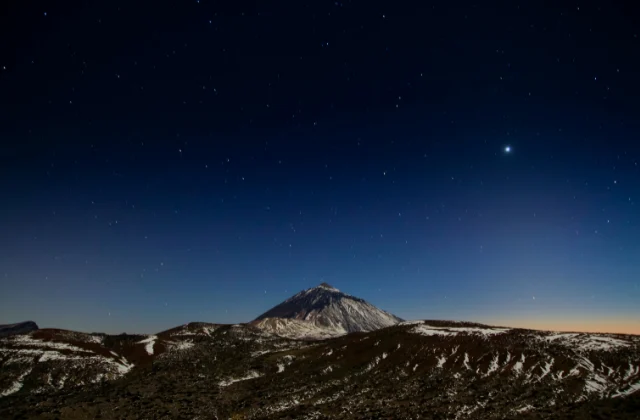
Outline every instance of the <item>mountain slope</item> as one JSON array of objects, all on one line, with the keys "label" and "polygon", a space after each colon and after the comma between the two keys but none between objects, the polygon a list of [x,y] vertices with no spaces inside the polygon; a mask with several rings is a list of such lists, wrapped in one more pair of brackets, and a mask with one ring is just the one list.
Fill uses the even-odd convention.
[{"label": "mountain slope", "polygon": [[318,326],[311,322],[296,319],[282,318],[264,318],[252,322],[252,325],[267,333],[274,334],[281,337],[298,339],[303,340],[320,340],[340,336],[347,333],[343,328],[330,328],[322,326]]},{"label": "mountain slope", "polygon": [[355,332],[363,332],[372,331],[394,325],[403,320],[394,315],[382,310],[359,298],[343,293],[325,282],[316,287],[304,290],[288,299],[256,318],[254,324],[271,332],[290,337],[297,337],[301,330],[317,331],[317,335],[333,336]]},{"label": "mountain slope", "polygon": [[[147,418],[343,419],[400,418],[480,419],[563,419],[602,418],[637,419],[640,402],[640,337],[631,335],[566,333],[492,327],[480,324],[442,321],[413,321],[366,333],[355,333],[317,342],[289,340],[268,334],[248,324],[230,325],[192,323],[149,336],[112,336],[53,331],[33,333],[25,338],[0,340],[0,351],[5,362],[0,367],[0,378],[17,375],[16,379],[0,386],[0,391],[14,391],[20,379],[25,386],[0,398],[0,418]],[[32,342],[58,342],[64,339],[69,344],[97,353],[114,351],[136,364],[126,374],[108,376],[118,379],[96,382],[90,380],[70,386],[71,374],[62,387],[62,366],[54,366],[48,353],[28,372],[13,372],[14,364],[21,364],[11,349],[39,349],[45,344]],[[101,361],[93,359],[86,365],[79,350],[67,350],[58,345],[48,344],[75,365],[79,374],[84,366],[97,370]],[[55,386],[43,387],[37,385],[48,381]],[[153,341],[153,352],[144,350]]]}]

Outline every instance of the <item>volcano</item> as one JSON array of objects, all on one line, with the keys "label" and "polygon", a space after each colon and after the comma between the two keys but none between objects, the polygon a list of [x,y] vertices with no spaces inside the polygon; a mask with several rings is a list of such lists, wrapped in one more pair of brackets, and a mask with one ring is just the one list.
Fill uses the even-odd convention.
[{"label": "volcano", "polygon": [[264,330],[283,336],[291,338],[319,338],[342,335],[354,332],[368,332],[395,325],[403,320],[399,317],[378,308],[363,299],[343,293],[338,289],[325,282],[317,286],[300,292],[257,317],[253,324]]}]

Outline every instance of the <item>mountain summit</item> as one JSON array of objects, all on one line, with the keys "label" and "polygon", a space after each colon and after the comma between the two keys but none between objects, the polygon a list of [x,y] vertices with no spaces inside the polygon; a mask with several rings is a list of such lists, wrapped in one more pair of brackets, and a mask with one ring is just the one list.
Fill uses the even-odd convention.
[{"label": "mountain summit", "polygon": [[318,286],[316,287],[321,288],[323,288],[327,290],[339,292],[339,290],[333,287],[327,283],[325,281]]},{"label": "mountain summit", "polygon": [[283,336],[303,338],[314,338],[339,335],[355,332],[367,332],[394,325],[403,320],[372,305],[364,300],[344,293],[327,283],[322,283],[317,286],[300,292],[259,316],[253,323],[257,326]]}]

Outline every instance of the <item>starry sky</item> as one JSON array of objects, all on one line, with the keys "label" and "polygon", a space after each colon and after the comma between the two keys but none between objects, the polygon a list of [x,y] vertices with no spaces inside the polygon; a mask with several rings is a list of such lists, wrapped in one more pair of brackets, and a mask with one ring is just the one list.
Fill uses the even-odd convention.
[{"label": "starry sky", "polygon": [[75,1],[57,2],[9,0],[0,6],[0,198],[0,324],[31,319],[43,327],[110,332],[157,332],[189,321],[246,322],[293,294],[324,281],[406,319],[451,319],[540,328],[640,333],[640,81],[640,24],[630,2],[440,1],[411,2],[349,1]]}]

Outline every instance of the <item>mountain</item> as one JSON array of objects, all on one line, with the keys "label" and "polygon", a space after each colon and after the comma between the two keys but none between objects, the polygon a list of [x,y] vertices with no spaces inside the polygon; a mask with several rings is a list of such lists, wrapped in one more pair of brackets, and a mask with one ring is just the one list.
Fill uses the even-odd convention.
[{"label": "mountain", "polygon": [[591,334],[527,330],[451,321],[412,321],[369,332],[358,332],[318,341],[293,340],[269,333],[250,324],[231,325],[191,323],[150,335],[105,335],[46,329],[0,339],[0,418],[99,418],[108,419],[137,418],[332,419],[411,418],[453,419],[567,419],[600,418],[637,419],[640,408],[640,336],[613,334]]},{"label": "mountain", "polygon": [[6,337],[12,335],[18,334],[22,334],[37,330],[38,328],[37,324],[32,321],[28,321],[19,323],[12,324],[8,324],[0,325],[0,337]]},{"label": "mountain", "polygon": [[257,317],[253,324],[258,327],[270,332],[289,338],[323,338],[355,332],[367,332],[394,325],[403,320],[394,315],[382,310],[359,298],[346,294],[326,283],[322,283],[317,286],[300,292]]}]

